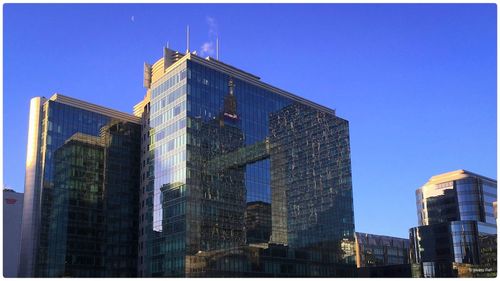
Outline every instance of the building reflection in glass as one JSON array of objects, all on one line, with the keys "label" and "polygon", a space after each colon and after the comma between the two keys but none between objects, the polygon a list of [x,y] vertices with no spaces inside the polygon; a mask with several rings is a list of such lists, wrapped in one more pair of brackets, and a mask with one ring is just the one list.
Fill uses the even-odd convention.
[{"label": "building reflection in glass", "polygon": [[203,59],[189,53],[184,55],[166,48],[162,59],[151,65],[145,64],[145,83],[147,90],[145,99],[136,106],[136,115],[143,118],[143,141],[148,139],[148,146],[143,146],[143,168],[141,174],[141,221],[139,241],[139,276],[351,276],[355,273],[354,254],[354,236],[348,122],[335,116],[333,111],[304,100],[260,82],[259,78],[210,58]]},{"label": "building reflection in glass", "polygon": [[38,113],[38,118],[32,118],[33,123],[29,127],[38,128],[29,141],[29,146],[35,146],[36,155],[27,161],[27,174],[24,213],[21,253],[20,275],[28,277],[105,277],[136,276],[137,268],[137,235],[138,189],[140,132],[139,119],[133,116],[57,94],[47,100],[38,98],[39,102],[37,107],[32,107],[30,113]]},{"label": "building reflection in glass", "polygon": [[357,267],[371,267],[404,264],[409,264],[409,240],[401,238],[371,234],[356,232],[356,247]]},{"label": "building reflection in glass", "polygon": [[245,215],[246,239],[247,243],[251,244],[258,243],[268,243],[271,235],[272,226],[271,219],[271,204],[266,202],[258,201],[253,201],[247,203]]}]

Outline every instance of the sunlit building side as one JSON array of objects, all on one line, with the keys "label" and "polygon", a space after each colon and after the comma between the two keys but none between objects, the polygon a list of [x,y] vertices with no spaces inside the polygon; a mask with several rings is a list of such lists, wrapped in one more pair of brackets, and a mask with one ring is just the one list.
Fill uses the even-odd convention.
[{"label": "sunlit building side", "polygon": [[144,65],[144,84],[147,90],[144,100],[134,107],[135,115],[142,118],[142,131],[140,213],[138,275],[147,277],[178,276],[196,277],[211,276],[355,276],[354,243],[354,228],[348,122],[336,116],[334,110],[316,104],[262,82],[260,78],[212,58],[202,58],[190,52],[184,54],[165,48],[163,58],[151,65]]},{"label": "sunlit building side", "polygon": [[410,229],[411,257],[413,276],[420,277],[492,277],[497,275],[497,236],[496,219],[494,213],[494,203],[497,199],[497,181],[492,179],[463,170],[459,170],[432,177],[427,183],[416,191],[419,226]]}]

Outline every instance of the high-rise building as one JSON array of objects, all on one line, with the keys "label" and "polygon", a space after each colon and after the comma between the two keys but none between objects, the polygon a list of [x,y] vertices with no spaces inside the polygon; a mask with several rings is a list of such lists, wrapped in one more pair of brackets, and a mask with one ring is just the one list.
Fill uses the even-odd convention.
[{"label": "high-rise building", "polygon": [[56,94],[49,99],[39,97],[31,99],[29,125],[21,247],[20,277],[104,277],[137,276],[137,247],[140,131],[140,118],[61,95]]},{"label": "high-rise building", "polygon": [[354,243],[354,223],[348,122],[336,115],[334,110],[321,106],[262,82],[260,78],[210,57],[202,58],[190,52],[184,54],[165,48],[163,57],[152,65],[144,64],[144,84],[147,90],[144,100],[134,107],[135,115],[142,118],[141,177],[138,275],[147,277],[176,276],[355,276]]},{"label": "high-rise building", "polygon": [[18,271],[20,251],[20,246],[21,228],[23,205],[23,194],[10,189],[4,189],[3,192],[3,277],[18,277]]},{"label": "high-rise building", "polygon": [[487,277],[496,276],[497,254],[497,234],[496,221],[494,213],[494,203],[497,199],[497,181],[492,179],[463,170],[459,170],[434,176],[423,186],[416,191],[417,207],[419,226],[410,229],[410,254],[414,277],[465,277],[480,276]]}]

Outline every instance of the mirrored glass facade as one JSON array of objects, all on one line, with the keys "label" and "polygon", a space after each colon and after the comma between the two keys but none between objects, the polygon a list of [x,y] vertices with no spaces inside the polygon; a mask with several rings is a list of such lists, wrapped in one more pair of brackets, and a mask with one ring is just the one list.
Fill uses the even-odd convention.
[{"label": "mirrored glass facade", "polygon": [[[146,99],[138,105],[137,115],[143,118],[142,140],[148,140],[147,146],[143,146],[139,248],[139,276],[351,276],[355,273],[354,248],[354,228],[348,122],[336,116],[333,110],[319,106],[263,83],[257,77],[212,59],[203,59],[191,54],[164,58],[151,66],[145,65],[145,83],[148,87]],[[167,49],[164,55],[169,56],[173,53]]]},{"label": "mirrored glass facade", "polygon": [[48,100],[37,98],[33,99],[30,111],[30,127],[25,192],[24,218],[22,226],[20,276],[27,277],[77,277],[136,276],[137,268],[137,228],[140,131],[139,118],[60,95],[55,95]]},{"label": "mirrored glass facade", "polygon": [[494,203],[497,196],[496,181],[485,177],[462,170],[460,170],[432,177],[430,181],[416,192],[418,216],[420,226],[410,229],[411,253],[411,262],[420,266],[415,275],[425,277],[450,277],[454,276],[473,277],[479,276],[484,277],[496,276],[497,266],[496,256],[497,250],[496,241],[497,237],[496,228],[496,219],[494,213]]},{"label": "mirrored glass facade", "polygon": [[401,238],[371,234],[356,232],[356,257],[357,267],[376,267],[390,265],[409,264],[409,240]]}]

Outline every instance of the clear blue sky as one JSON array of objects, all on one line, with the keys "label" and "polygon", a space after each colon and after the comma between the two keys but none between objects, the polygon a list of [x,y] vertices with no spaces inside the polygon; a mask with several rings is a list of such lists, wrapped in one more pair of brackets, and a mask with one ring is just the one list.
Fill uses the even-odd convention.
[{"label": "clear blue sky", "polygon": [[4,184],[18,191],[23,191],[29,104],[30,98],[36,96],[48,97],[56,92],[131,113],[134,104],[141,100],[145,92],[142,86],[143,62],[153,62],[162,56],[162,48],[169,40],[171,48],[185,51],[185,28],[188,23],[191,28],[191,49],[200,52],[204,43],[213,41],[215,32],[221,37],[220,57],[222,61],[262,77],[264,81],[336,110],[338,115],[350,121],[355,219],[357,231],[407,237],[409,228],[417,224],[414,191],[433,175],[457,169],[466,169],[496,179],[496,88],[496,8],[494,4],[470,5],[409,5],[241,5],[11,5],[4,5]]}]

